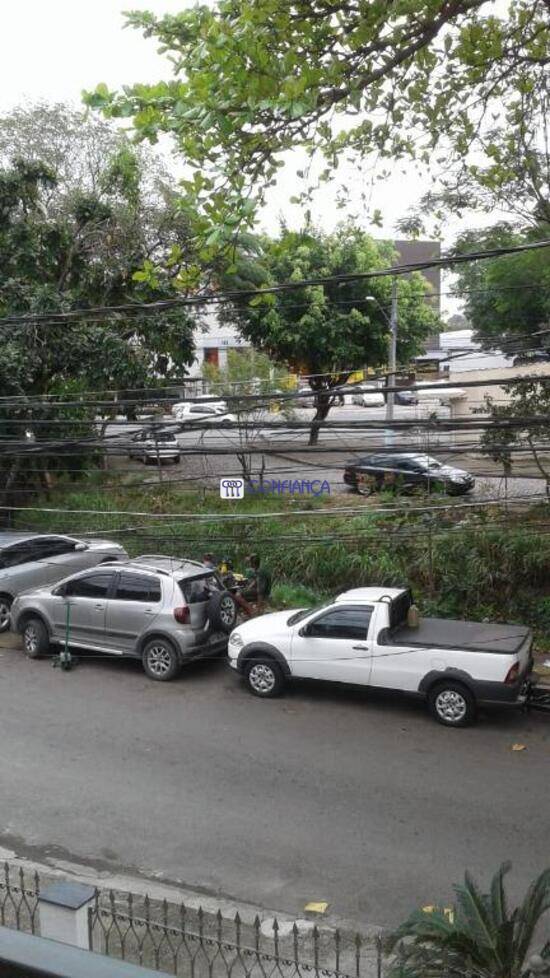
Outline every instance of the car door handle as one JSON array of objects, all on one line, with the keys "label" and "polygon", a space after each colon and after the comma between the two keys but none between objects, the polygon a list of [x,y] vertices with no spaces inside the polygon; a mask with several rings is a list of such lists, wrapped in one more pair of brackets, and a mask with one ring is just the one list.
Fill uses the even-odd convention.
[{"label": "car door handle", "polygon": [[352,647],[352,650],[359,651],[370,651],[369,647],[365,645],[357,645]]},{"label": "car door handle", "polygon": [[95,605],[95,609],[98,610],[104,610],[106,605],[98,603]]}]

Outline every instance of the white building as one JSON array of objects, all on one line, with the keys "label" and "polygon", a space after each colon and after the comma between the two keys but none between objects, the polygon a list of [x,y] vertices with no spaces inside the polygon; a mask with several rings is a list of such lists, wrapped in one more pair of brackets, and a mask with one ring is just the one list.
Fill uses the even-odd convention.
[{"label": "white building", "polygon": [[513,365],[513,357],[507,356],[502,352],[497,350],[491,351],[483,351],[480,344],[473,340],[473,330],[468,329],[440,333],[440,348],[443,352],[446,359],[441,359],[441,368],[451,375],[464,372],[489,369],[493,370]]},{"label": "white building", "polygon": [[220,323],[215,313],[209,313],[205,318],[208,324],[206,330],[197,329],[194,336],[196,353],[196,357],[188,372],[188,376],[192,379],[201,377],[204,364],[210,363],[222,369],[227,365],[227,353],[229,349],[245,349],[250,347],[250,343],[242,337],[234,327]]}]

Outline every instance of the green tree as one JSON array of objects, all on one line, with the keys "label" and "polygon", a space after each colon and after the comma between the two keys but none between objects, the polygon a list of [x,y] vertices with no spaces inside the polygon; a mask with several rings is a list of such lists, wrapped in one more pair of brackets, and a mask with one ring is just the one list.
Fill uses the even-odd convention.
[{"label": "green tree", "polygon": [[[467,263],[459,267],[457,291],[463,294],[465,301],[464,311],[477,339],[485,349],[499,348],[506,352],[519,354],[523,351],[550,350],[550,263],[548,259],[548,249],[544,249],[504,256],[498,259]],[[548,238],[550,234],[550,226],[540,226],[525,232],[503,222],[486,230],[468,232],[459,239],[456,251],[464,252],[521,244]]]},{"label": "green tree", "polygon": [[103,84],[86,96],[87,103],[117,117],[132,118],[137,134],[155,142],[161,133],[170,133],[195,176],[187,182],[187,193],[222,239],[231,240],[236,221],[250,221],[267,188],[275,182],[285,152],[302,146],[311,157],[319,150],[327,165],[320,179],[329,179],[342,159],[381,155],[394,160],[408,156],[449,171],[453,163],[465,164],[464,176],[491,191],[513,185],[512,165],[523,139],[525,160],[542,137],[548,94],[547,68],[550,58],[548,0],[512,0],[505,15],[497,17],[489,0],[280,0],[218,0],[212,5],[198,4],[174,16],[157,17],[145,10],[128,14],[128,23],[156,40],[171,62],[173,78],[154,84],[134,84],[116,95]]},{"label": "green tree", "polygon": [[[251,299],[248,303],[236,302],[228,313],[255,347],[291,369],[307,374],[315,397],[316,412],[310,429],[310,444],[316,444],[320,428],[335,400],[334,389],[346,381],[352,372],[366,366],[374,368],[386,363],[388,353],[391,280],[387,277],[330,283]],[[237,260],[233,283],[238,287],[274,285],[304,279],[374,271],[389,267],[396,256],[391,245],[374,241],[369,235],[350,225],[341,226],[334,234],[325,234],[308,225],[300,233],[283,229],[278,239],[261,241],[261,255],[256,258]],[[439,317],[426,299],[429,286],[422,276],[416,273],[398,281],[399,323],[397,354],[399,362],[404,364],[421,349],[423,338],[439,327]]]},{"label": "green tree", "polygon": [[[238,427],[227,435],[235,444],[236,454],[244,478],[249,484],[253,477],[262,482],[265,468],[265,460],[259,449],[259,444],[264,434],[263,429],[267,411],[280,410],[287,420],[293,417],[292,401],[283,399],[279,401],[273,397],[273,392],[284,391],[290,392],[296,381],[285,367],[275,362],[266,354],[255,349],[228,349],[226,368],[221,368],[207,363],[203,369],[203,377],[210,383],[210,393],[224,396],[230,412],[236,416]],[[256,463],[258,470],[253,469]]]},{"label": "green tree", "polygon": [[[172,278],[188,259],[187,229],[177,209],[141,199],[139,166],[128,146],[119,147],[115,155],[104,161],[101,188],[96,193],[71,191],[63,197],[56,172],[39,161],[19,160],[0,170],[0,318],[133,302],[139,304],[173,295]],[[26,425],[37,442],[31,454],[37,454],[40,441],[53,447],[46,463],[55,467],[56,446],[61,437],[94,435],[89,423],[96,411],[78,407],[61,415],[29,398],[49,394],[65,395],[72,400],[76,391],[150,386],[152,378],[167,382],[193,360],[192,334],[195,323],[182,309],[153,317],[140,313],[112,316],[84,315],[73,320],[3,324],[0,381],[3,396],[13,397],[11,409],[3,408],[4,432],[19,441]],[[32,473],[15,452],[8,466],[7,482],[19,481]],[[76,427],[54,424],[54,420],[75,421]],[[153,260],[165,268],[161,276]],[[54,193],[59,203],[50,210]]]},{"label": "green tree", "polygon": [[486,427],[481,436],[481,445],[483,452],[501,464],[507,476],[512,474],[513,466],[519,450],[530,454],[537,469],[545,483],[546,496],[550,499],[550,455],[548,448],[550,441],[550,378],[546,381],[542,380],[533,380],[527,383],[515,383],[503,385],[508,397],[507,402],[503,404],[490,397],[486,398],[484,409],[480,413],[488,413],[492,421],[498,423],[498,428]]},{"label": "green tree", "polygon": [[511,866],[506,864],[494,875],[489,893],[483,893],[467,873],[463,885],[455,886],[456,904],[453,908],[416,911],[395,932],[388,943],[389,950],[399,949],[392,971],[393,978],[526,978],[540,974],[548,974],[550,963],[550,941],[537,954],[533,947],[537,928],[542,918],[550,908],[550,870],[544,870],[529,888],[521,904],[511,910],[504,884],[504,877]]}]

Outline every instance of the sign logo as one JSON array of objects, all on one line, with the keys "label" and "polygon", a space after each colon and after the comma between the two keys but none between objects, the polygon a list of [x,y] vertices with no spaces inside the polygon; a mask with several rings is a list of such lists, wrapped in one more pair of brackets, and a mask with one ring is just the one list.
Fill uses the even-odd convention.
[{"label": "sign logo", "polygon": [[222,478],[220,481],[220,497],[223,499],[242,499],[244,496],[244,479],[240,478]]}]

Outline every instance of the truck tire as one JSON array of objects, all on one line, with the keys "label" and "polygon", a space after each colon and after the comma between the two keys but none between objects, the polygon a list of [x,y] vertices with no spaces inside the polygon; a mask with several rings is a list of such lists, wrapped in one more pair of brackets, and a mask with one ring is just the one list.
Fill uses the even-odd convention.
[{"label": "truck tire", "polygon": [[212,593],[208,603],[208,617],[211,627],[217,631],[222,631],[228,634],[235,628],[237,621],[237,606],[235,600],[228,590]]},{"label": "truck tire", "polygon": [[280,666],[269,656],[250,657],[245,666],[245,677],[249,690],[255,695],[262,698],[270,698],[279,695],[284,688],[285,680]]},{"label": "truck tire", "polygon": [[452,727],[465,727],[474,722],[476,715],[476,705],[474,696],[466,686],[458,682],[448,681],[443,681],[438,683],[429,691],[428,698],[429,709],[432,715],[441,724]]},{"label": "truck tire", "polygon": [[30,617],[25,620],[22,631],[23,649],[26,656],[32,659],[36,659],[47,654],[50,647],[50,643],[48,631],[43,621],[37,617]]}]

